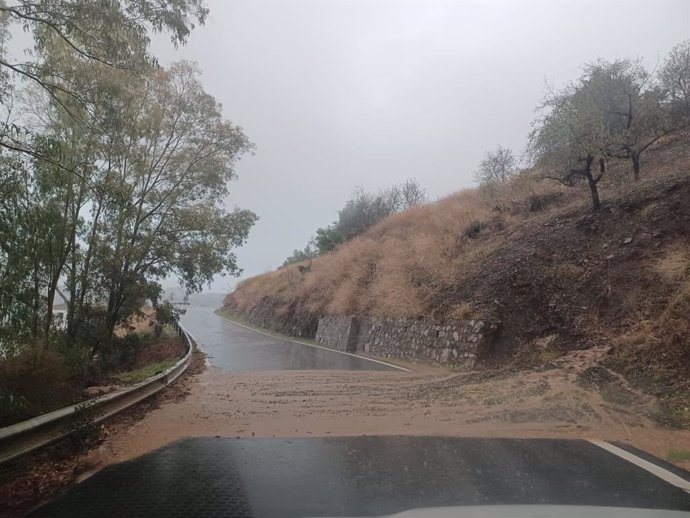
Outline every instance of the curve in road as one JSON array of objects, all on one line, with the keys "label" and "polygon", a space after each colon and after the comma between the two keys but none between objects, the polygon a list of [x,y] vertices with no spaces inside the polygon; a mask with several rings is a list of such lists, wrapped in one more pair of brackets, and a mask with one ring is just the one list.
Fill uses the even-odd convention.
[{"label": "curve in road", "polygon": [[210,308],[190,306],[181,318],[182,323],[194,336],[201,348],[208,356],[211,364],[226,371],[237,372],[282,370],[396,370],[397,367],[376,360],[300,343],[264,334],[239,325],[215,314]]}]

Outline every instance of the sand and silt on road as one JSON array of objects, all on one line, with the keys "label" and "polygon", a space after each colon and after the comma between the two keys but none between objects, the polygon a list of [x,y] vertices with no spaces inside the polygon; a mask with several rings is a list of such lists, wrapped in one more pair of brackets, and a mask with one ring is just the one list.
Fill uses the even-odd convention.
[{"label": "sand and silt on road", "polygon": [[93,462],[103,465],[133,458],[185,437],[292,437],[379,435],[406,435],[535,438],[592,438],[626,441],[663,458],[671,448],[687,448],[690,443],[690,432],[660,428],[654,421],[655,401],[624,385],[612,394],[578,383],[578,374],[596,361],[597,350],[577,351],[561,359],[558,369],[494,375],[479,372],[459,374],[447,370],[416,366],[414,372],[406,372],[349,356],[291,343],[244,329],[214,314],[213,308],[191,306],[182,321],[195,336],[208,356],[209,368],[185,382],[186,397],[165,402],[134,424],[114,430],[108,441],[93,453]]},{"label": "sand and silt on road", "polygon": [[623,440],[662,457],[669,448],[690,444],[690,433],[661,429],[652,420],[656,402],[632,390],[623,380],[607,381],[606,390],[581,380],[596,361],[599,350],[582,351],[559,360],[559,364],[547,371],[457,373],[418,365],[411,371],[324,349],[288,342],[243,328],[214,315],[211,308],[191,308],[183,321],[206,352],[208,367],[197,354],[190,374],[158,397],[158,406],[138,419],[130,417],[108,424],[108,438],[86,461],[95,468],[65,495],[33,511],[36,516],[190,516],[319,516],[380,515],[414,508],[447,505],[593,505],[690,510],[688,472],[677,471],[675,485],[606,449],[610,446],[575,439]]}]

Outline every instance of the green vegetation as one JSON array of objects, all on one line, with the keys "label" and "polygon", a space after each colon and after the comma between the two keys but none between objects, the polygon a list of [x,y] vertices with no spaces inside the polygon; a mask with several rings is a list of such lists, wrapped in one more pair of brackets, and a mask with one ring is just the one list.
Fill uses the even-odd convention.
[{"label": "green vegetation", "polygon": [[113,376],[124,384],[136,384],[163,372],[174,365],[180,358],[172,358],[162,361],[153,363],[149,365],[130,371],[119,373]]},{"label": "green vegetation", "polygon": [[[0,1],[0,105],[5,123],[0,124],[0,377],[0,422],[44,411],[50,399],[61,402],[77,396],[85,383],[95,383],[125,365],[149,337],[123,336],[145,301],[150,301],[158,313],[154,336],[159,337],[178,311],[173,306],[159,303],[161,280],[174,275],[188,293],[198,291],[218,273],[239,274],[233,250],[243,244],[257,216],[246,209],[227,210],[223,205],[238,159],[255,148],[241,129],[223,117],[220,104],[203,89],[197,64],[182,61],[162,68],[148,51],[151,36],[166,32],[174,44],[184,44],[194,26],[206,22],[205,0],[152,1],[15,1],[12,6]],[[26,33],[32,39],[21,63],[12,64],[6,43],[10,36]],[[58,318],[54,315],[57,304],[65,303]],[[41,386],[55,393],[41,394]]]},{"label": "green vegetation", "polygon": [[389,216],[425,202],[425,191],[415,180],[410,179],[402,183],[376,193],[368,193],[361,187],[356,189],[352,197],[338,213],[338,219],[329,226],[317,229],[315,235],[303,250],[294,250],[282,265],[286,266],[293,263],[305,261],[332,251],[340,244],[366,232],[369,228]]},{"label": "green vegetation", "polygon": [[600,61],[586,65],[582,77],[558,91],[552,91],[547,94],[539,110],[540,115],[530,136],[529,153],[536,167],[540,169],[542,177],[554,180],[571,187],[580,181],[586,181],[591,192],[592,206],[595,211],[601,207],[598,185],[612,160],[630,160],[633,180],[637,181],[640,177],[642,155],[662,138],[679,133],[688,127],[690,120],[690,106],[687,95],[683,90],[690,82],[690,40],[674,49],[657,76],[646,70],[638,63],[630,60]]},{"label": "green vegetation", "polygon": [[690,461],[690,449],[670,449],[667,455],[667,460],[674,461]]}]

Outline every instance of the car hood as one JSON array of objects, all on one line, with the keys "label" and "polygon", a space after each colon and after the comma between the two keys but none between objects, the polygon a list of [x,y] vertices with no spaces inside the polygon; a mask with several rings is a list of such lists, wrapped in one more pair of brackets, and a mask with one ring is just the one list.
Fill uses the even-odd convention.
[{"label": "car hood", "polygon": [[690,518],[690,512],[665,510],[612,507],[584,506],[532,505],[504,505],[500,506],[488,505],[486,506],[460,506],[423,508],[410,510],[378,518],[494,518],[580,518],[585,517],[594,518]]}]

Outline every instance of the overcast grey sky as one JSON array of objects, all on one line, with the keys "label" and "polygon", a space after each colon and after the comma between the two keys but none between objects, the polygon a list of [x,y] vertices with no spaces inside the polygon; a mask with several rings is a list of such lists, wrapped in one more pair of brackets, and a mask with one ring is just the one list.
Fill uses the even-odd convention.
[{"label": "overcast grey sky", "polygon": [[[345,0],[208,0],[211,15],[206,25],[194,31],[187,46],[176,50],[163,41],[156,41],[152,49],[163,65],[182,58],[200,63],[204,87],[223,104],[225,116],[243,128],[257,147],[256,156],[246,156],[237,167],[239,178],[232,186],[228,204],[254,210],[261,218],[252,231],[247,245],[236,252],[246,278],[278,267],[294,248],[303,248],[316,228],[331,223],[357,184],[371,191],[415,177],[434,199],[471,185],[475,168],[485,152],[499,144],[523,151],[535,107],[545,91],[545,83],[560,85],[577,77],[583,63],[599,58],[639,58],[653,68],[675,44],[690,37],[690,0],[515,1]],[[228,291],[237,280],[227,277],[214,282],[214,291]]]}]

